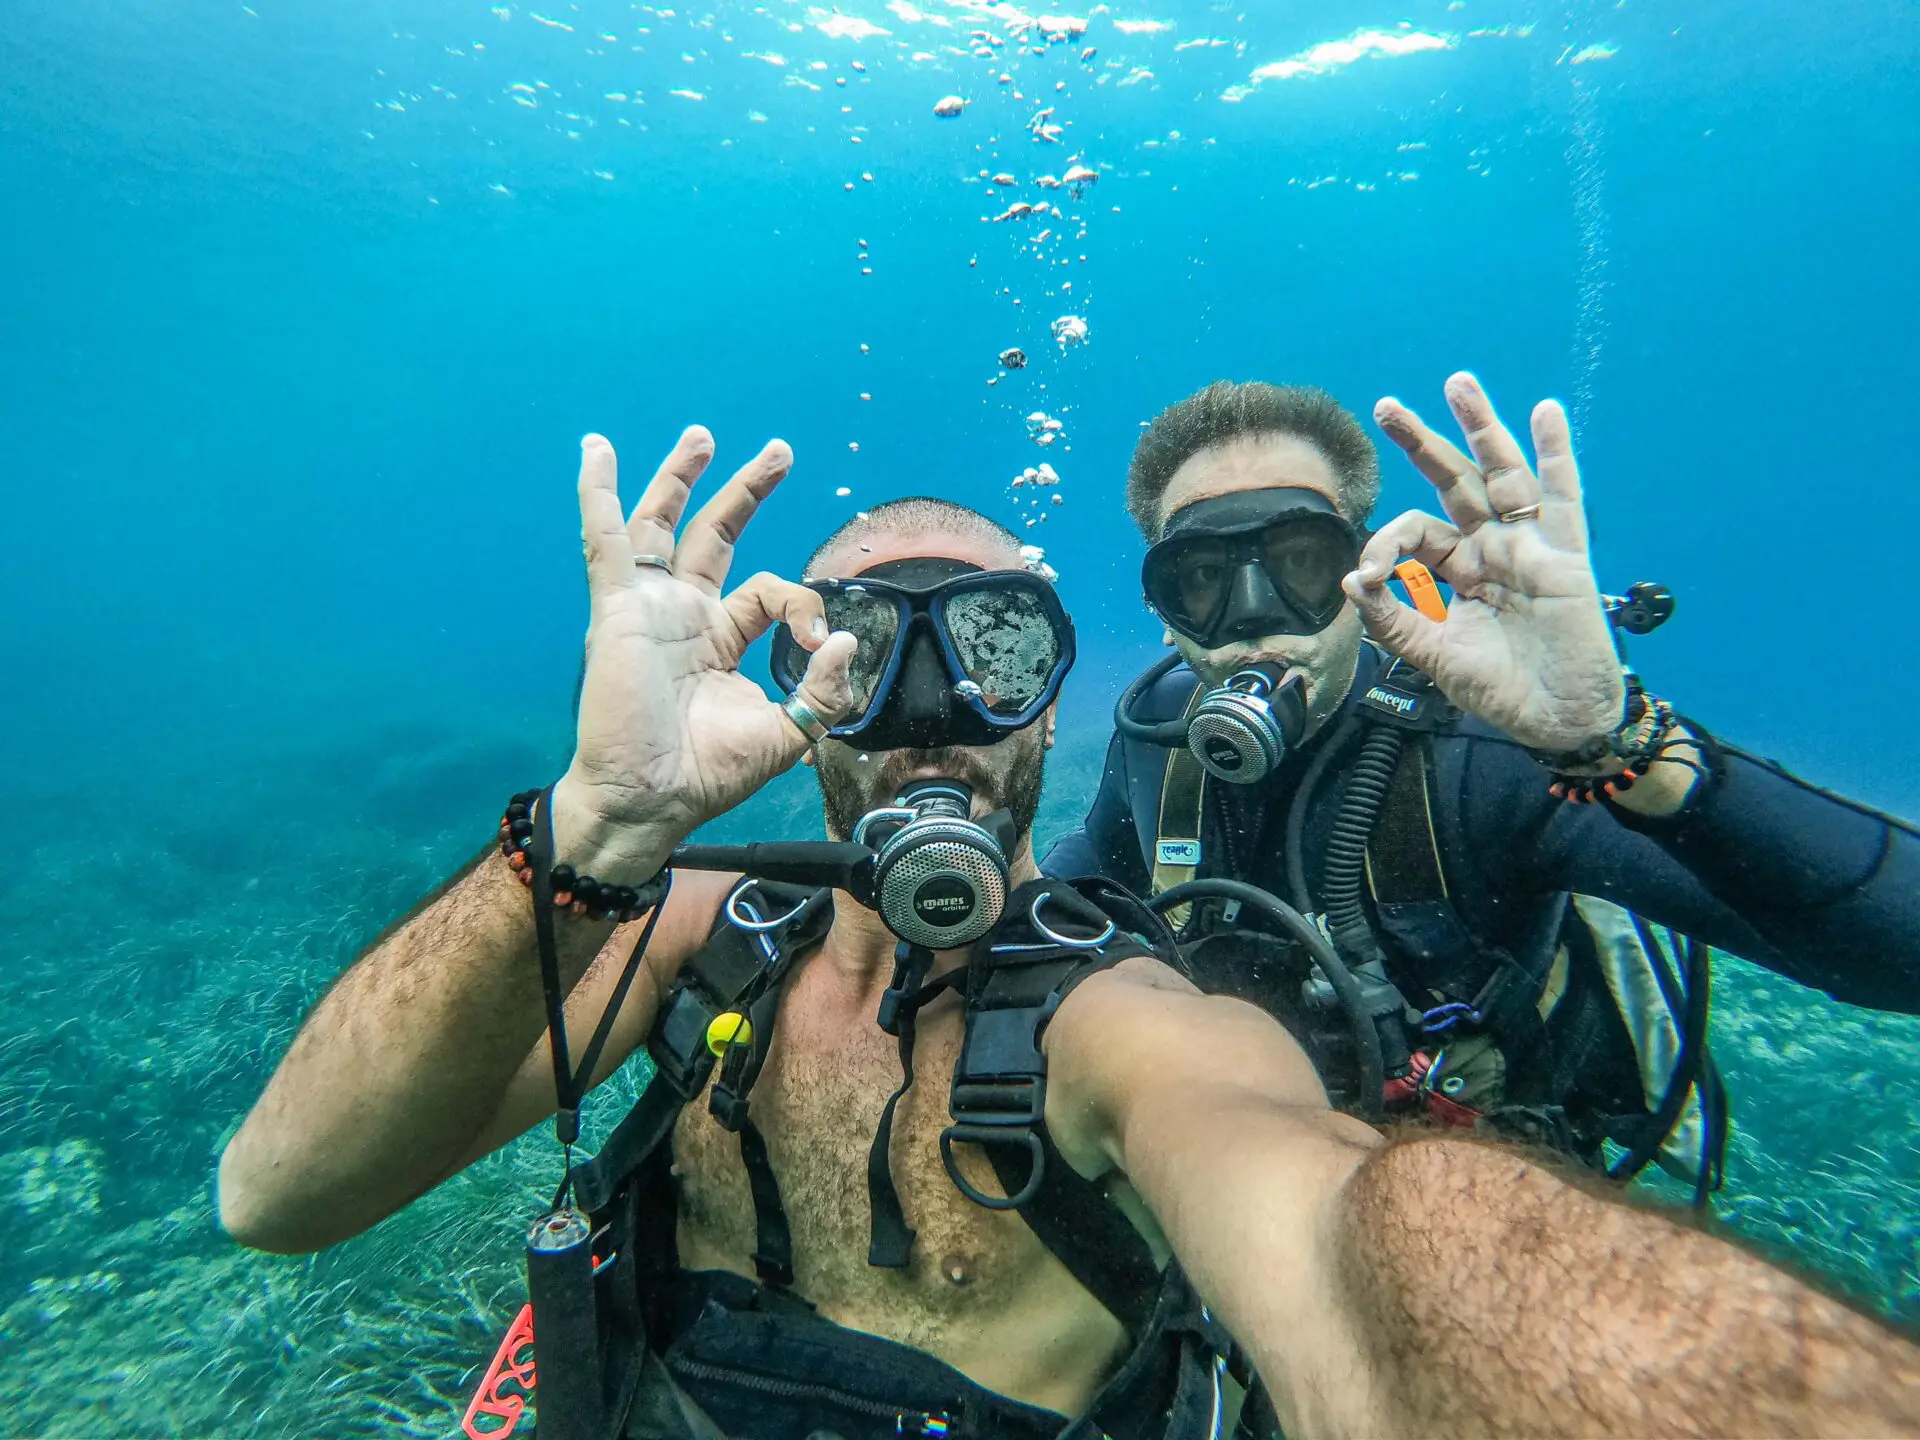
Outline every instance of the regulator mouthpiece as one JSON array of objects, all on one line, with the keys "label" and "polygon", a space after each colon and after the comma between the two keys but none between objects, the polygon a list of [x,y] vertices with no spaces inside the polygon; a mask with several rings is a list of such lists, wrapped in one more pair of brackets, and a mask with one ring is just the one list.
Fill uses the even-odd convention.
[{"label": "regulator mouthpiece", "polygon": [[1006,852],[1012,845],[1012,820],[1003,810],[977,823],[970,818],[972,794],[965,784],[945,779],[915,781],[904,788],[895,805],[870,812],[855,827],[852,839],[876,850],[873,878],[874,904],[884,922],[902,941],[932,949],[951,949],[970,945],[998,924],[1010,886]]},{"label": "regulator mouthpiece", "polygon": [[1298,676],[1271,665],[1257,665],[1234,674],[1225,684],[1209,693],[1192,712],[1187,723],[1187,744],[1203,768],[1217,779],[1237,785],[1259,782],[1279,766],[1289,749],[1298,743],[1306,728],[1305,687]]}]

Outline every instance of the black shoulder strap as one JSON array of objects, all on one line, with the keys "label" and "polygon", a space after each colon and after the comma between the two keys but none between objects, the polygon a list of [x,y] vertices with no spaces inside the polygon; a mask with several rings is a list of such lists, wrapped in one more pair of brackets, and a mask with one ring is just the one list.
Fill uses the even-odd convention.
[{"label": "black shoulder strap", "polygon": [[1440,859],[1429,784],[1431,746],[1425,739],[1404,746],[1367,848],[1368,872],[1377,904],[1424,904],[1448,902],[1449,894]]},{"label": "black shoulder strap", "polygon": [[[675,985],[657,1015],[646,1046],[655,1074],[630,1112],[614,1130],[596,1156],[575,1166],[572,1173],[579,1204],[591,1213],[607,1204],[624,1181],[670,1138],[680,1110],[706,1087],[720,1052],[709,1043],[714,1021],[723,1013],[746,1009],[761,997],[783,979],[792,957],[816,941],[831,923],[830,893],[745,881],[730,893],[707,943],[684,963]],[[773,1027],[770,1009],[763,1024],[754,1024],[751,1037],[762,1056]],[[741,915],[753,923],[780,922],[764,930],[747,931],[737,923]],[[750,1047],[730,1041],[719,1049],[730,1052]]]},{"label": "black shoulder strap", "polygon": [[[965,1037],[949,1103],[954,1123],[942,1135],[943,1158],[956,1185],[975,1202],[997,1209],[1015,1208],[1044,1245],[1136,1337],[1142,1334],[1160,1289],[1160,1269],[1148,1244],[1110,1197],[1105,1183],[1080,1177],[1061,1157],[1044,1125],[1046,1063],[1040,1048],[1046,1025],[1065,998],[1083,981],[1133,955],[1176,952],[1163,922],[1135,898],[1106,880],[1069,883],[1041,882],[1020,888],[1009,901],[1008,918],[968,964]],[[986,1196],[964,1179],[955,1162],[952,1147],[958,1141],[982,1147],[1006,1196]]]}]

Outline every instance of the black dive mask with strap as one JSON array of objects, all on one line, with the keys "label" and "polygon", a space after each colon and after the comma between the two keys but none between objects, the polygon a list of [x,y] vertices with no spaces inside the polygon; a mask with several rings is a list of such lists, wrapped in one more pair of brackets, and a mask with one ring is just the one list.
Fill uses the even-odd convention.
[{"label": "black dive mask with strap", "polygon": [[1302,487],[1282,486],[1224,494],[1186,505],[1172,515],[1142,564],[1142,589],[1147,602],[1171,629],[1208,649],[1274,635],[1312,635],[1329,626],[1345,602],[1340,580],[1358,564],[1359,536],[1324,495]]},{"label": "black dive mask with strap", "polygon": [[[857,576],[806,581],[822,598],[830,628],[855,634],[859,644],[849,672],[854,708],[828,733],[866,750],[923,749],[947,746],[990,746],[1033,724],[1054,701],[1075,657],[1075,631],[1051,583],[1028,571],[986,571],[966,562],[942,557],[916,557],[878,564]],[[771,678],[787,694],[796,693],[809,658],[784,624],[773,632]]]}]

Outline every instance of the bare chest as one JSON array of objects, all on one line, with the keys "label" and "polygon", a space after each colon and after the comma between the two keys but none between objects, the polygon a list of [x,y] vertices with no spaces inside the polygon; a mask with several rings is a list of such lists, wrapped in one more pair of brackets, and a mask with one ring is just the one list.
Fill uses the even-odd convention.
[{"label": "bare chest", "polygon": [[[948,1123],[948,1091],[964,1028],[959,1004],[949,995],[921,1013],[911,1087],[896,1108],[890,1159],[907,1224],[918,1232],[910,1264],[904,1271],[868,1265],[871,1215],[867,1178],[869,1150],[887,1100],[900,1081],[899,1045],[874,1022],[874,1008],[850,1004],[808,966],[793,978],[783,1003],[766,1064],[751,1093],[751,1115],[767,1146],[792,1236],[796,1289],[832,1319],[939,1354],[951,1354],[956,1329],[976,1330],[982,1317],[1066,1309],[1054,1320],[1111,1326],[1111,1318],[1077,1286],[1016,1215],[979,1207],[958,1192],[942,1163],[938,1137]],[[676,1132],[676,1169],[680,1182],[679,1246],[684,1266],[725,1268],[751,1275],[756,1219],[737,1137],[718,1126],[703,1101],[686,1107]],[[970,1182],[1000,1194],[984,1156],[963,1147],[960,1158]]]}]

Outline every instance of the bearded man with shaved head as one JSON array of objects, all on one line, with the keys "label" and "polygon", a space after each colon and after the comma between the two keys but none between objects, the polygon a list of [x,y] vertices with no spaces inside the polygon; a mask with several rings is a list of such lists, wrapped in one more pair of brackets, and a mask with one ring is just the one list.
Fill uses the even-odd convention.
[{"label": "bearded man with shaved head", "polygon": [[[1047,581],[1025,569],[1015,537],[970,509],[931,499],[880,506],[827,538],[798,583],[762,573],[726,590],[735,542],[792,462],[775,441],[685,518],[714,444],[698,427],[685,433],[628,512],[607,440],[584,441],[579,490],[592,608],[575,752],[560,780],[508,803],[497,843],[356,962],[317,1006],[220,1161],[219,1216],[238,1242],[283,1253],[315,1250],[354,1235],[551,1115],[570,1139],[581,1094],[644,1047],[657,1072],[634,1112],[530,1230],[531,1334],[541,1437],[1198,1437],[1228,1434],[1242,1382],[1261,1377],[1289,1434],[1690,1430],[1881,1431],[1920,1425],[1914,1349],[1722,1242],[1589,1196],[1527,1160],[1474,1142],[1431,1137],[1390,1145],[1374,1127],[1335,1112],[1299,1044],[1257,1007],[1195,989],[1156,916],[1118,887],[1041,877],[1029,834],[1074,634]],[[830,840],[748,851],[749,874],[722,874],[686,837],[807,755],[820,776]],[[502,1433],[523,1400],[495,1370],[469,1418],[469,1433]],[[738,670],[749,644],[772,628],[780,704]],[[1797,1345],[1751,1320],[1785,1317]],[[1528,1332],[1524,1348],[1468,1342]],[[1631,1413],[1595,1400],[1632,1394]]]}]

